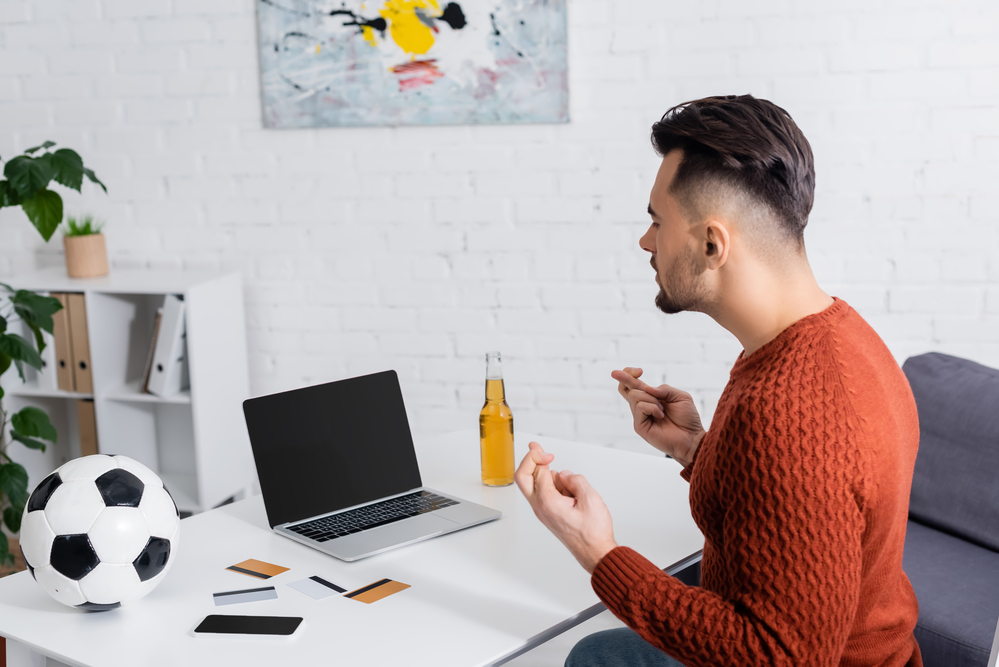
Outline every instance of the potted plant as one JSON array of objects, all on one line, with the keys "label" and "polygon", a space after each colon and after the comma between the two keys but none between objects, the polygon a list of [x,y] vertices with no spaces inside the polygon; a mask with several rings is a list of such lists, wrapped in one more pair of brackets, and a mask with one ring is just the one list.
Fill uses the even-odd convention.
[{"label": "potted plant", "polygon": [[[92,171],[84,166],[82,159],[74,150],[66,148],[51,150],[56,144],[50,141],[46,141],[5,162],[3,170],[4,179],[0,179],[0,208],[20,206],[47,243],[63,219],[63,203],[61,195],[47,188],[52,181],[80,192],[84,176],[107,192],[106,188]],[[88,277],[107,274],[106,252],[104,252],[104,273],[76,275],[69,271],[70,277]],[[87,243],[95,245],[98,241],[91,239]],[[103,245],[103,235],[99,242]]]},{"label": "potted plant", "polygon": [[[39,295],[28,290],[16,290],[0,282],[0,378],[13,365],[24,382],[24,363],[40,371],[43,364],[40,354],[46,346],[42,332],[53,333],[52,315],[63,307],[56,298]],[[29,406],[9,415],[3,407],[4,390],[0,386],[0,512],[0,525],[15,535],[19,530],[24,507],[29,497],[28,476],[24,467],[12,460],[7,449],[16,441],[29,448],[44,451],[47,443],[56,443],[57,435],[46,413],[41,409]],[[14,562],[6,535],[0,530],[0,567]],[[23,322],[33,334],[32,342],[9,330],[9,325],[18,321]],[[9,431],[10,441],[6,440]]]},{"label": "potted plant", "polygon": [[95,222],[94,217],[88,214],[79,218],[70,215],[63,229],[66,266],[69,277],[74,278],[89,278],[107,275],[109,271],[105,240],[101,231],[104,222]]}]

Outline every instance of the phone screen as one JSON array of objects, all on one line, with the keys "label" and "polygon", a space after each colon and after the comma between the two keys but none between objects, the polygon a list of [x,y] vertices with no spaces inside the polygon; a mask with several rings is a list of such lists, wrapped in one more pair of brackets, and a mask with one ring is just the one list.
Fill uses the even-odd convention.
[{"label": "phone screen", "polygon": [[278,635],[285,636],[293,634],[303,620],[301,617],[249,616],[227,615],[209,615],[195,629],[195,633],[208,634],[238,634],[261,635]]}]

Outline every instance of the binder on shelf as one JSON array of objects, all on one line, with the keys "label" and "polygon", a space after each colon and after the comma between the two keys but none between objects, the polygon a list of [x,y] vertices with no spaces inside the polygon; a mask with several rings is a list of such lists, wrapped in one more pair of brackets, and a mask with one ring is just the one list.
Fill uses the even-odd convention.
[{"label": "binder on shelf", "polygon": [[67,293],[52,293],[52,297],[57,298],[64,307],[53,315],[54,326],[53,331],[57,385],[59,390],[70,392],[76,391],[73,376],[73,362],[68,313],[68,304]]},{"label": "binder on shelf", "polygon": [[78,430],[80,440],[81,456],[87,456],[99,453],[97,437],[95,411],[94,401],[91,398],[77,401]]},{"label": "binder on shelf", "polygon": [[90,353],[85,300],[83,294],[67,293],[69,327],[73,364],[73,376],[75,391],[81,393],[93,393]]},{"label": "binder on shelf", "polygon": [[140,393],[149,393],[149,380],[163,315],[163,307],[157,309],[156,317],[153,327],[152,334],[142,378],[140,384]]},{"label": "binder on shelf", "polygon": [[188,387],[189,383],[186,353],[185,305],[183,300],[173,295],[165,295],[162,308],[163,312],[156,344],[148,385],[148,392],[164,397],[173,395]]}]

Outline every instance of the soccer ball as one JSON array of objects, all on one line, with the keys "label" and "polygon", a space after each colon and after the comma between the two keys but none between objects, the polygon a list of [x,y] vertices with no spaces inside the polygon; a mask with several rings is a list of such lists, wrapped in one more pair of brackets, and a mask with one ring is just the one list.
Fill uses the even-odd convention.
[{"label": "soccer ball", "polygon": [[20,533],[20,548],[32,576],[49,595],[60,603],[94,611],[109,610],[139,599],[154,589],[166,575],[175,560],[180,518],[176,504],[158,476],[147,467],[125,456],[92,455],[69,461],[43,480],[32,493],[25,507]]}]

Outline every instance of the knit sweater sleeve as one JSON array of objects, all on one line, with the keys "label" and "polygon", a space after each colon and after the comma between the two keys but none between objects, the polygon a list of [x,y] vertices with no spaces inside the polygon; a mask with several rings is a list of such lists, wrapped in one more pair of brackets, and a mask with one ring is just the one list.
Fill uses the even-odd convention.
[{"label": "knit sweater sleeve", "polygon": [[592,576],[593,590],[613,613],[651,643],[689,667],[724,665],[837,666],[849,635],[860,593],[861,569],[861,543],[865,522],[855,491],[860,470],[859,456],[833,414],[823,415],[806,415],[812,429],[806,432],[798,423],[779,425],[761,415],[744,414],[720,435],[727,440],[719,469],[723,532],[714,562],[731,569],[723,579],[727,590],[717,591],[684,585],[629,548],[618,547],[603,558]]}]

